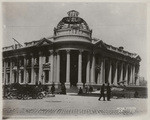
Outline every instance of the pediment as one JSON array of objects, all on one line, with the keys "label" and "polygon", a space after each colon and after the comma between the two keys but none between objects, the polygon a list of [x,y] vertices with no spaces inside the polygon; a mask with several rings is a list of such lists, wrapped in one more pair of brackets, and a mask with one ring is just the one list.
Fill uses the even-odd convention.
[{"label": "pediment", "polygon": [[139,55],[135,58],[140,61],[141,61],[141,57]]},{"label": "pediment", "polygon": [[105,42],[104,44],[102,40],[98,41],[95,45],[95,47],[102,48],[106,49]]},{"label": "pediment", "polygon": [[45,38],[41,39],[41,41],[35,46],[41,46],[52,45],[53,42]]}]

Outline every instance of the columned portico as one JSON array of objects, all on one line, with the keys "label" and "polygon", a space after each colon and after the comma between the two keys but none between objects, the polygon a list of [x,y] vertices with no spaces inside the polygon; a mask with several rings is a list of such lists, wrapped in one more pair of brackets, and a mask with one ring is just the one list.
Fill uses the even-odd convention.
[{"label": "columned portico", "polygon": [[3,53],[3,84],[16,83],[32,85],[42,84],[43,85],[50,86],[54,83],[56,88],[58,88],[62,85],[65,85],[66,88],[75,87],[83,87],[86,85],[93,86],[93,87],[108,83],[115,85],[115,86],[120,85],[125,82],[126,85],[137,85],[138,81],[139,75],[138,76],[139,69],[138,69],[141,58],[137,54],[128,52],[122,47],[117,48],[111,45],[107,44],[103,41],[92,37],[92,31],[89,27],[87,23],[82,18],[78,17],[79,13],[74,10],[68,11],[68,16],[64,17],[58,24],[54,29],[54,33],[51,38],[43,38],[39,40],[25,43],[25,47],[21,47],[15,48],[19,45],[5,47]]}]

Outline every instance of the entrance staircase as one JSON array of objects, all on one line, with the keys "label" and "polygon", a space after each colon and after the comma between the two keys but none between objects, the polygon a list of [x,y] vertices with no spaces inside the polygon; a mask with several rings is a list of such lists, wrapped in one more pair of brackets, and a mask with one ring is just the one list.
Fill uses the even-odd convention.
[{"label": "entrance staircase", "polygon": [[78,87],[75,86],[71,86],[70,88],[65,91],[68,93],[78,93]]}]

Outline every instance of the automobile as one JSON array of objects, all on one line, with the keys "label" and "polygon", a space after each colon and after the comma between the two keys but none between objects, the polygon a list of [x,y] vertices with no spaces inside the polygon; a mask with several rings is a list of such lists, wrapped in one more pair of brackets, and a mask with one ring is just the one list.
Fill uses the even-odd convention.
[{"label": "automobile", "polygon": [[12,84],[8,87],[6,88],[7,87],[3,87],[5,88],[4,90],[4,98],[9,99],[13,99],[17,98],[18,99],[22,99],[24,100],[32,98],[33,99],[42,99],[45,95],[45,91],[43,91],[43,89],[41,85],[40,86],[36,85],[34,87],[34,85],[32,86],[27,84],[25,85],[21,85],[18,83],[14,83]]}]

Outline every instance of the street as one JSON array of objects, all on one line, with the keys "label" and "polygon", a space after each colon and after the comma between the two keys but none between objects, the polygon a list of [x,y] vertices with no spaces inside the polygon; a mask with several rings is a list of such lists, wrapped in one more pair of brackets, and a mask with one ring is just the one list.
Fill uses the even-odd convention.
[{"label": "street", "polygon": [[139,115],[147,112],[147,99],[138,98],[124,99],[111,99],[111,101],[98,101],[98,97],[78,96],[75,94],[70,94],[68,95],[57,95],[54,97],[48,97],[41,99],[18,100],[17,99],[7,100],[3,100],[3,116],[4,118],[19,117],[24,117],[22,116],[31,117],[35,117],[50,116],[48,117],[55,116],[60,116],[64,115],[67,116],[71,116],[98,115],[133,115],[137,114]]}]

